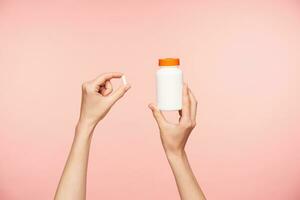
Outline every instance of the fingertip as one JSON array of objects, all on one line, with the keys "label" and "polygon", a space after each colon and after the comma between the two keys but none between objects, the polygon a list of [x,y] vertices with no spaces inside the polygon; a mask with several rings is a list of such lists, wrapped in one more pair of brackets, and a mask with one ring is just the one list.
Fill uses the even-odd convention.
[{"label": "fingertip", "polygon": [[154,112],[159,112],[159,110],[156,104],[152,103],[151,103],[147,106]]},{"label": "fingertip", "polygon": [[130,84],[126,84],[125,87],[126,91],[130,89],[131,87],[131,85]]},{"label": "fingertip", "polygon": [[148,107],[152,110],[154,110],[154,105],[155,104],[151,103],[147,105],[149,106]]},{"label": "fingertip", "polygon": [[120,78],[125,75],[123,74],[125,73],[119,72],[112,72],[111,74],[111,78]]},{"label": "fingertip", "polygon": [[132,87],[129,85],[124,85],[120,86],[121,93],[123,94],[127,93],[127,91]]},{"label": "fingertip", "polygon": [[184,82],[183,87],[184,94],[188,94],[188,90],[189,90],[187,83],[185,83]]},{"label": "fingertip", "polygon": [[121,76],[125,74],[122,72],[112,72],[112,74],[119,76]]},{"label": "fingertip", "polygon": [[109,73],[104,73],[96,77],[93,81],[95,84],[99,85],[104,83],[104,82],[109,80],[113,78],[119,78],[124,74],[121,72],[107,72]]},{"label": "fingertip", "polygon": [[103,90],[102,95],[105,96],[109,96],[107,95],[111,94],[112,90],[110,89],[106,89],[108,90]]}]

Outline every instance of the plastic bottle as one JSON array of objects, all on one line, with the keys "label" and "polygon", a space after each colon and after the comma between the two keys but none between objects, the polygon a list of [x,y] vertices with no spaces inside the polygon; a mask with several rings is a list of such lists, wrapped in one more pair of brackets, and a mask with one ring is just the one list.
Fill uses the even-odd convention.
[{"label": "plastic bottle", "polygon": [[180,64],[180,60],[177,58],[165,58],[163,59],[159,59],[159,68],[156,73],[157,106],[161,110],[181,110],[182,106],[182,89],[183,83],[182,72],[178,67]]}]

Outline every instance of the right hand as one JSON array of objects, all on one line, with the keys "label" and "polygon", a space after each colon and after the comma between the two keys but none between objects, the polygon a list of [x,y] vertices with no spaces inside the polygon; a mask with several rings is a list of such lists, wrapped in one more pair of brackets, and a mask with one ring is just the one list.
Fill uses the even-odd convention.
[{"label": "right hand", "polygon": [[114,91],[110,80],[114,78],[121,78],[123,74],[118,72],[112,72],[110,73],[106,73],[101,75],[97,77],[93,80],[86,82],[82,84],[82,96],[81,109],[79,123],[80,124],[88,125],[94,128],[100,120],[103,119],[110,109],[114,104],[116,102],[130,89],[130,84],[123,85]]},{"label": "right hand", "polygon": [[165,151],[167,154],[180,154],[184,153],[184,149],[187,141],[191,132],[196,125],[196,121],[197,103],[196,99],[186,84],[184,84],[183,89],[183,93],[182,102],[183,100],[182,110],[179,111],[180,118],[178,123],[174,124],[167,121],[162,112],[158,109],[156,105],[150,103],[149,107],[152,111],[154,117],[158,125],[160,132],[161,141]]}]

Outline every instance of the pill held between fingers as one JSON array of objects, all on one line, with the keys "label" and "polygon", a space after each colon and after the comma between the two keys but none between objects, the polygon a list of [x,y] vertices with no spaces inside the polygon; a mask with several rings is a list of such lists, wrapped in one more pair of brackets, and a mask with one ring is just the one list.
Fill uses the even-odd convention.
[{"label": "pill held between fingers", "polygon": [[124,85],[127,85],[127,81],[125,76],[124,74],[121,78]]}]

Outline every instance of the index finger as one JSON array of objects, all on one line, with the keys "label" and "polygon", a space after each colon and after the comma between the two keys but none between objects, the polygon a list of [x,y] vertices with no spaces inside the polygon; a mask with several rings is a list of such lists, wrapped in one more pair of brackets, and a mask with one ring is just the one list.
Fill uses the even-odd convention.
[{"label": "index finger", "polygon": [[181,119],[183,120],[187,119],[188,121],[190,118],[190,99],[188,89],[189,91],[187,84],[185,83],[183,87],[182,98],[182,115]]},{"label": "index finger", "polygon": [[194,122],[196,121],[197,111],[197,100],[194,95],[192,91],[189,89],[189,93],[191,102],[191,117]]},{"label": "index finger", "polygon": [[110,73],[105,73],[100,75],[94,79],[94,82],[98,85],[100,85],[113,78],[121,78],[123,74],[124,73],[118,72],[108,72]]}]

